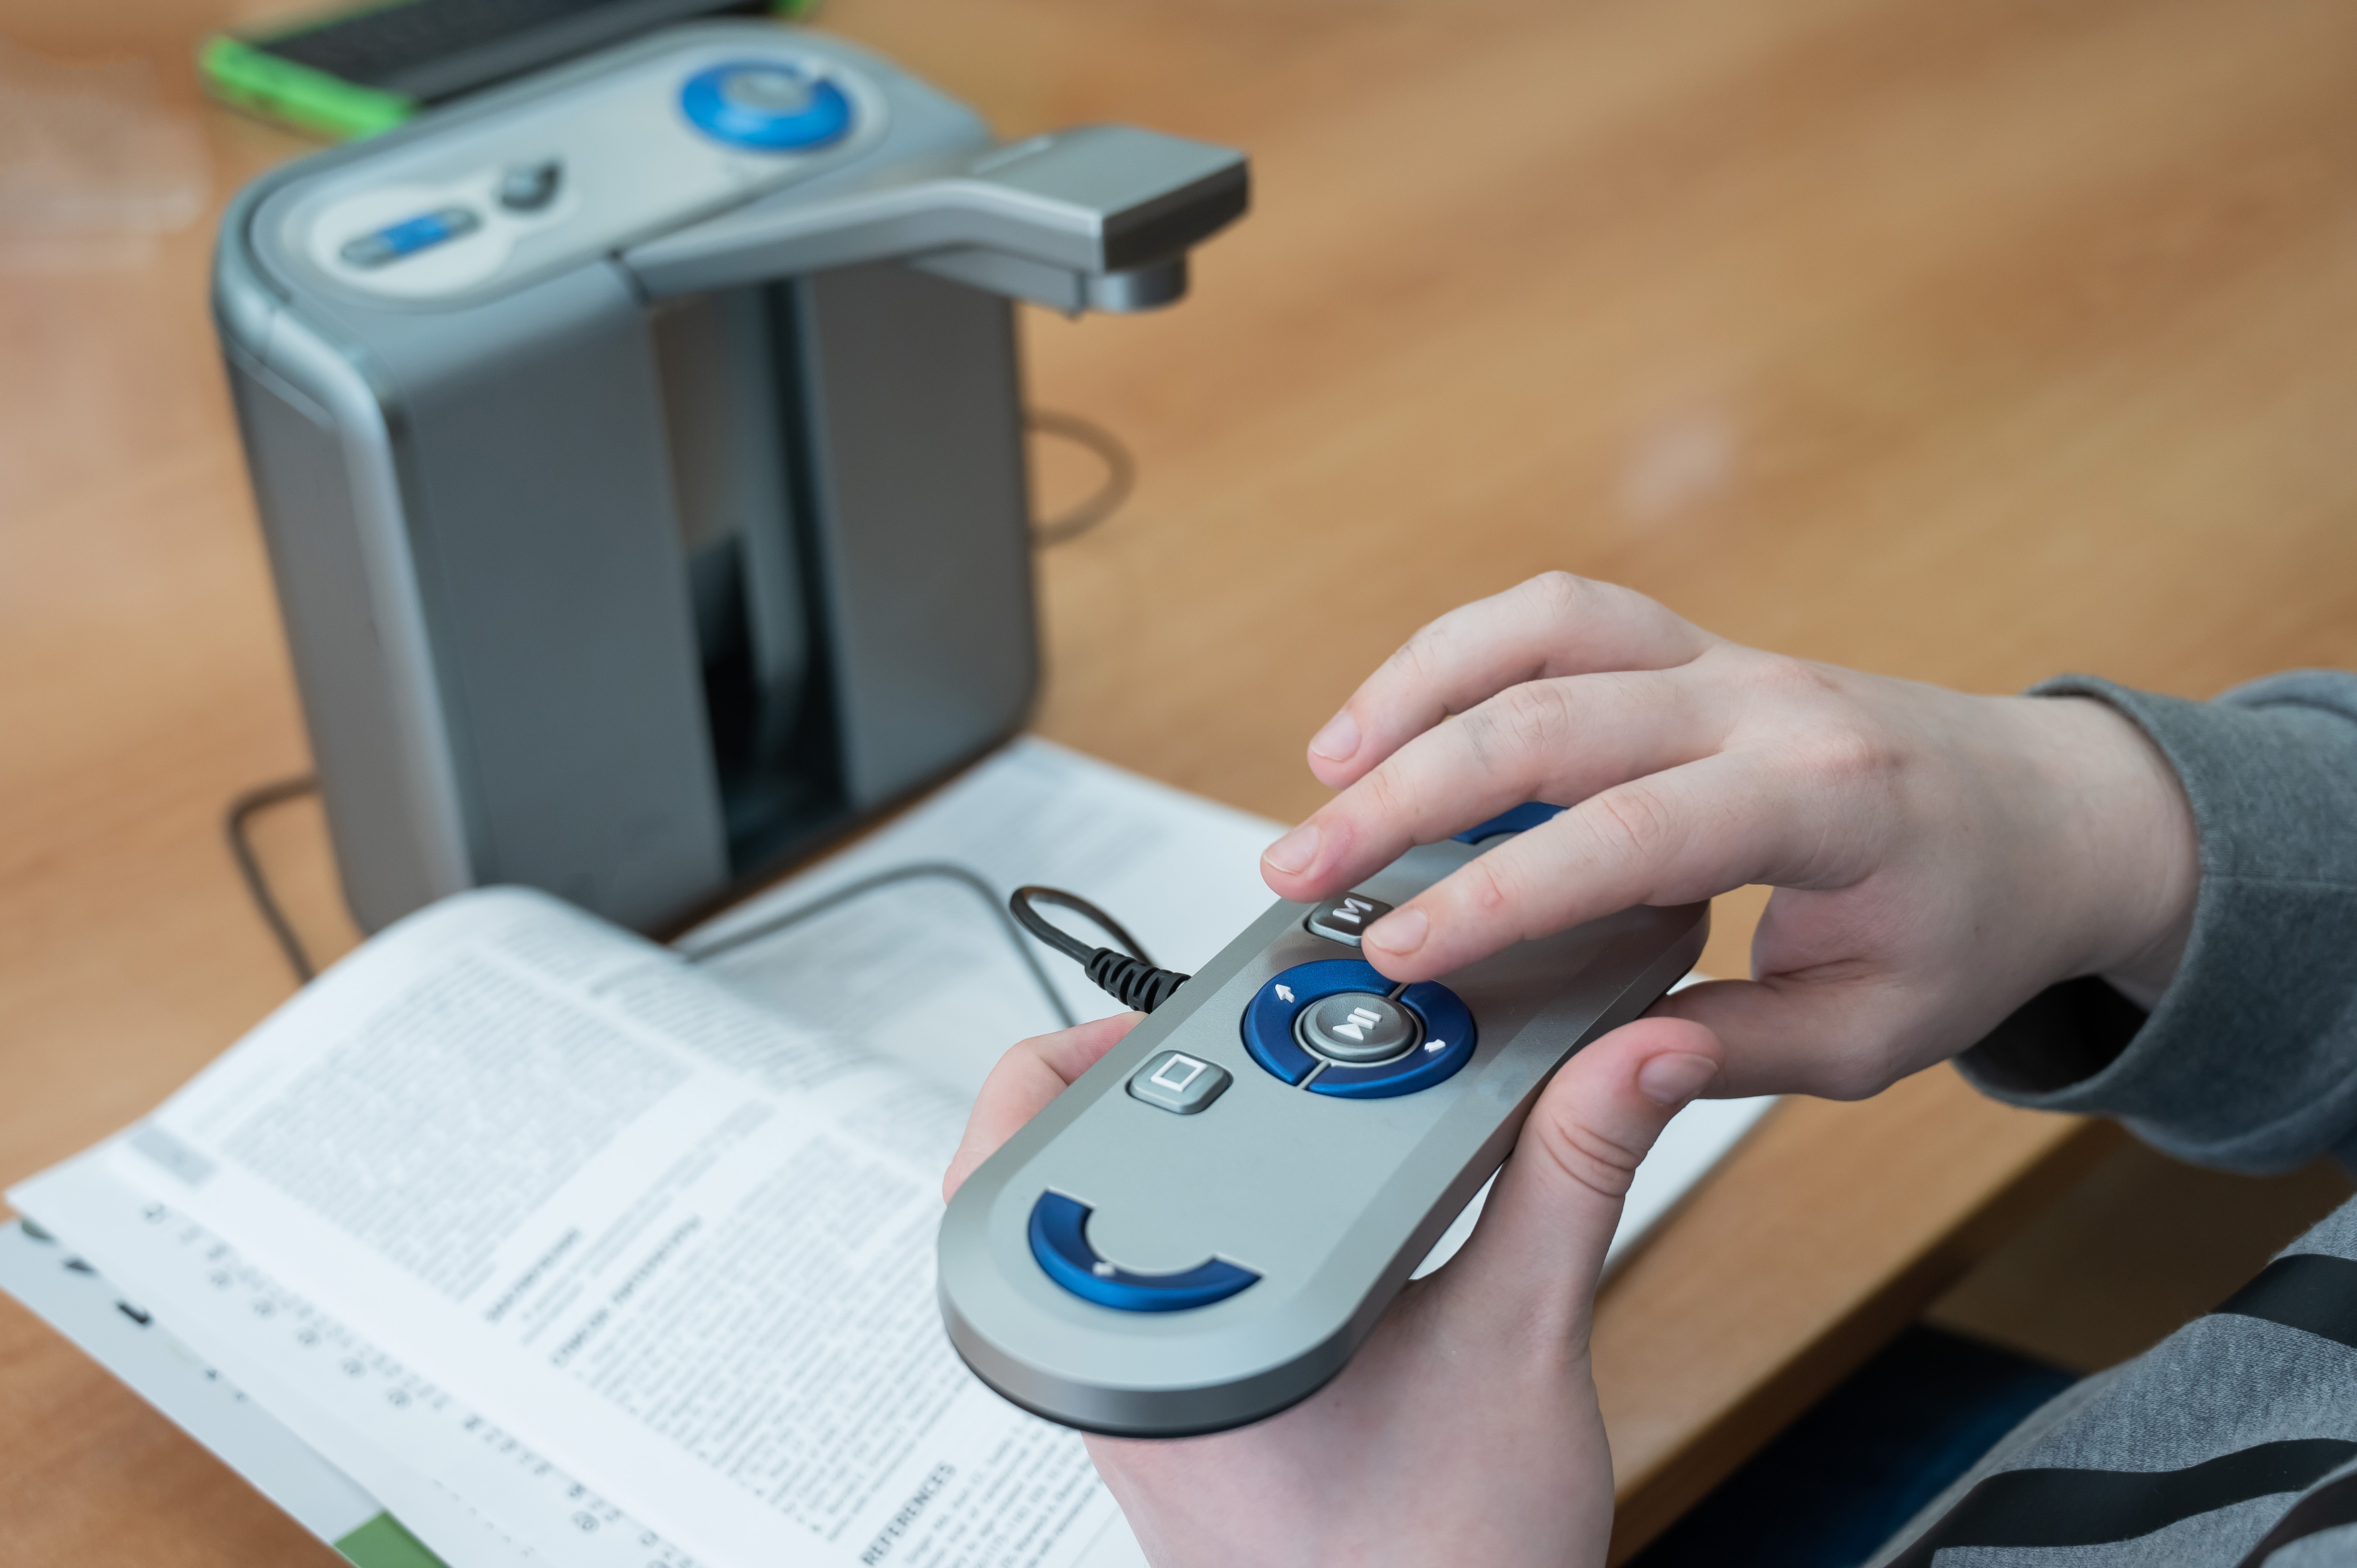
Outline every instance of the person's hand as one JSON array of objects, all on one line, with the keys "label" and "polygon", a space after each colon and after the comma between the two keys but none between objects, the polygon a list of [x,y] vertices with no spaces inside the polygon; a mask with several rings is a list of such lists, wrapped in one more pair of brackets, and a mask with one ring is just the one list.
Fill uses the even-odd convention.
[{"label": "person's hand", "polygon": [[1394,980],[1433,979],[1512,944],[1640,904],[1680,905],[1757,883],[1775,887],[1753,943],[1753,980],[1701,984],[1665,1000],[1658,1011],[1708,1025],[1728,1051],[1723,1092],[1863,1096],[1973,1045],[2021,1003],[2058,980],[2099,972],[2147,1005],[2173,972],[2189,930],[2199,871],[2191,814],[2168,763],[2129,721],[2094,700],[1975,696],[1760,652],[1715,638],[1633,591],[1554,573],[1440,618],[1391,657],[1309,744],[1311,770],[1341,793],[1265,853],[1264,877],[1284,897],[1313,902],[1349,888],[1415,844],[1434,843],[1533,799],[1572,809],[1495,848],[1394,911],[1364,933],[1363,956]]},{"label": "person's hand", "polygon": [[[1320,1563],[1602,1568],[1612,1515],[1612,1467],[1587,1358],[1595,1286],[1634,1169],[1672,1114],[1716,1077],[1722,1053],[1707,1030],[1684,1020],[1644,1019],[1606,1036],[1574,1056],[1538,1100],[1465,1248],[1436,1273],[1408,1284],[1345,1369],[1308,1401],[1249,1427],[1209,1436],[1159,1441],[1090,1438],[1091,1454],[1156,1568]],[[1130,1013],[1020,1044],[988,1079],[943,1184],[950,1196],[986,1156],[1140,1021]]]}]

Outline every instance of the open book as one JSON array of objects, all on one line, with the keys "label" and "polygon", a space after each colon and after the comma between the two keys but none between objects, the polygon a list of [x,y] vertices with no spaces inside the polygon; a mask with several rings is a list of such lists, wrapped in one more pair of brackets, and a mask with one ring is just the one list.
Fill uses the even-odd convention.
[{"label": "open book", "polygon": [[[1078,1437],[1010,1408],[963,1371],[942,1333],[931,1283],[939,1180],[981,1072],[1017,1036],[1114,1008],[1078,978],[1033,966],[988,903],[1016,879],[1065,877],[1129,918],[1166,963],[1198,964],[1263,907],[1254,856],[1274,827],[1035,743],[1019,744],[857,850],[668,950],[538,893],[494,888],[450,898],[388,929],[306,989],[139,1125],[11,1191],[16,1208],[65,1243],[449,1564],[1112,1564],[1138,1557]],[[1758,1111],[1738,1106],[1695,1173],[1708,1165]],[[790,906],[821,912],[741,946]]]}]

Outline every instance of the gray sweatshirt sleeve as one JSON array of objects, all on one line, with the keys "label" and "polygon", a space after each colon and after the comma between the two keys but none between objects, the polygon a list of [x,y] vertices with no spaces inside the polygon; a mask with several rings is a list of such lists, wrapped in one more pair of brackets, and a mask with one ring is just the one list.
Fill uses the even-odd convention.
[{"label": "gray sweatshirt sleeve", "polygon": [[2092,678],[2066,676],[2035,687],[2033,694],[2096,697],[2136,722],[2166,755],[2185,787],[2198,828],[2201,875],[2190,940],[2176,976],[2149,1015],[2093,977],[2064,983],[2035,997],[1958,1061],[1965,1076],[1986,1094],[2027,1107],[2115,1116],[2153,1146],[2188,1161],[2241,1170],[2287,1169],[2328,1148],[2357,1154],[2357,674],[2304,670],[2269,677],[2201,703],[2141,693]]}]

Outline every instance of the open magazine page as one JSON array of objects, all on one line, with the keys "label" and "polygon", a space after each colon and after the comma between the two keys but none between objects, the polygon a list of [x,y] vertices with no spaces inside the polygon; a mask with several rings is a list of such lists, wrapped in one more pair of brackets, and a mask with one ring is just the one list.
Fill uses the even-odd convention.
[{"label": "open magazine page", "polygon": [[[388,1512],[397,1514],[400,1530],[429,1542],[446,1568],[530,1568],[537,1561],[561,1562],[572,1568],[694,1568],[657,1546],[622,1562],[587,1563],[551,1530],[541,1532],[559,1554],[538,1560],[514,1530],[480,1504],[479,1487],[454,1487],[443,1473],[451,1455],[436,1454],[435,1466],[404,1465],[383,1439],[385,1427],[413,1427],[435,1397],[387,1401],[378,1373],[383,1359],[333,1331],[335,1366],[271,1352],[246,1359],[258,1377],[250,1386],[222,1371],[252,1340],[323,1337],[314,1316],[265,1317],[257,1303],[221,1276],[245,1271],[218,1245],[199,1242],[196,1258],[178,1245],[156,1246],[158,1234],[178,1241],[185,1221],[113,1182],[91,1162],[54,1175],[44,1198],[92,1239],[89,1250],[36,1237],[21,1224],[0,1225],[0,1285],[56,1327],[316,1535],[361,1562],[372,1558],[366,1542],[387,1534]],[[162,1327],[143,1303],[173,1293],[175,1264],[184,1276],[177,1298],[200,1333],[186,1337]],[[145,1278],[135,1291],[96,1274],[84,1252],[97,1251],[135,1257]],[[312,1396],[349,1391],[363,1403],[364,1419],[348,1423],[322,1420]],[[306,1380],[300,1391],[278,1386],[271,1369],[298,1359],[329,1374]],[[228,1340],[228,1357],[196,1348],[199,1337]]]},{"label": "open magazine page", "polygon": [[[963,1113],[956,1097],[825,1035],[796,1029],[655,947],[538,895],[502,888],[449,899],[387,933],[294,1000],[140,1126],[87,1155],[113,1180],[189,1216],[294,1290],[579,1477],[593,1477],[620,1508],[705,1563],[1071,1562],[1111,1519],[1078,1438],[1011,1410],[968,1376],[942,1338],[931,1289],[940,1138]],[[64,1196],[70,1165],[10,1195],[23,1210],[69,1236],[76,1227],[44,1198]],[[104,1270],[127,1275],[134,1262],[91,1250]]]},{"label": "open magazine page", "polygon": [[[392,1353],[365,1338],[309,1298],[283,1285],[185,1214],[113,1180],[101,1162],[84,1160],[48,1175],[41,1197],[48,1211],[75,1228],[74,1253],[84,1260],[120,1260],[130,1273],[106,1281],[139,1310],[145,1328],[238,1388],[241,1396],[307,1451],[312,1466],[340,1475],[450,1568],[528,1568],[536,1562],[569,1568],[707,1568]],[[191,1426],[155,1389],[154,1369],[124,1366],[94,1347],[91,1352],[277,1501],[286,1471],[222,1447],[218,1434]],[[168,1303],[168,1326],[144,1304]],[[74,1326],[45,1312],[65,1332]]]}]

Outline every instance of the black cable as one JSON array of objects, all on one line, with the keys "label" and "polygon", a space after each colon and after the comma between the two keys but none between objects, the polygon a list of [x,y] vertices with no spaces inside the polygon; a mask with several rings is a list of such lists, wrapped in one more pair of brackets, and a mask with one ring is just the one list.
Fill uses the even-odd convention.
[{"label": "black cable", "polygon": [[1038,886],[1018,886],[1008,901],[1013,917],[1032,935],[1075,961],[1087,964],[1096,949],[1056,927],[1032,907],[1034,903],[1043,903],[1069,909],[1084,917],[1114,938],[1132,956],[1151,966],[1152,961],[1139,941],[1114,918],[1089,900],[1063,890]]},{"label": "black cable", "polygon": [[1038,984],[1061,1026],[1071,1027],[1078,1022],[1035,954],[1023,939],[1022,931],[1001,906],[996,890],[973,870],[949,863],[917,863],[859,879],[822,895],[813,900],[694,950],[680,950],[690,963],[701,963],[803,922],[866,894],[900,882],[936,877],[955,882],[978,895],[1014,944],[1018,957]]},{"label": "black cable", "polygon": [[[947,863],[916,863],[852,882],[793,908],[682,955],[698,964],[788,929],[877,889],[902,882],[936,877],[954,882],[978,896],[1012,944],[1060,1023],[1068,1028],[1079,1022],[1025,940],[1017,919],[1055,931],[1026,907],[1002,907],[996,890],[971,869]],[[306,775],[256,786],[231,799],[223,824],[230,850],[253,902],[300,983],[307,983],[317,972],[270,886],[248,840],[247,824],[253,816],[275,805],[317,792],[317,777]],[[1143,963],[1143,950],[1125,929],[1095,907],[1073,896],[1058,894],[1052,898],[1093,919],[1138,954],[1135,960],[1113,953],[1111,958],[1132,964]],[[1077,961],[1091,963],[1092,951],[1068,937]],[[1110,984],[1105,986],[1128,1005],[1141,1005]],[[1055,890],[1026,889],[1029,892],[1055,894]],[[1105,985],[1092,968],[1090,977]],[[1144,965],[1150,975],[1165,973]]]},{"label": "black cable", "polygon": [[1044,549],[1065,543],[1098,527],[1118,510],[1134,489],[1136,472],[1135,460],[1119,438],[1103,426],[1073,413],[1036,408],[1027,411],[1026,426],[1036,433],[1060,436],[1091,450],[1106,465],[1106,477],[1096,491],[1058,517],[1035,522],[1032,531],[1034,546]]},{"label": "black cable", "polygon": [[247,823],[252,816],[271,807],[317,792],[318,786],[316,775],[303,775],[251,788],[233,798],[227,808],[224,828],[229,848],[253,900],[280,946],[299,983],[307,983],[316,976],[316,969],[268,885],[247,836]]},{"label": "black cable", "polygon": [[[1117,921],[1090,901],[1063,890],[1027,885],[1010,896],[1008,907],[1017,920],[1036,938],[1082,965],[1091,981],[1132,1009],[1152,1013],[1191,976],[1155,966],[1137,941]],[[1034,901],[1072,909],[1100,926],[1129,950],[1127,953],[1105,947],[1092,947],[1050,923],[1033,908]]]}]

